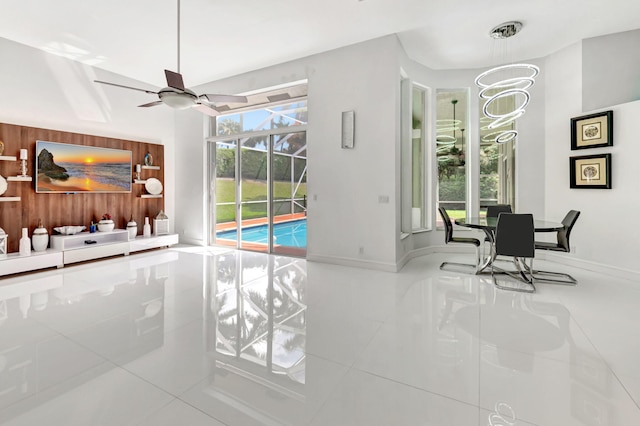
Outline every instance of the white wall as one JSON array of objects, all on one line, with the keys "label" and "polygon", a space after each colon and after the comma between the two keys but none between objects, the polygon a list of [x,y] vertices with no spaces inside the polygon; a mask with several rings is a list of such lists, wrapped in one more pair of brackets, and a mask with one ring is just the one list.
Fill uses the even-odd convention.
[{"label": "white wall", "polygon": [[640,99],[640,56],[637,51],[640,44],[640,29],[593,38],[585,39],[582,44],[583,53],[582,60],[582,80],[584,84],[582,94],[582,107],[585,111],[598,109],[613,105],[631,102]]},{"label": "white wall", "polygon": [[[398,42],[396,36],[389,36],[298,60],[197,87],[197,92],[242,93],[290,82],[308,79],[308,247],[307,256],[310,260],[367,265],[378,268],[395,270],[396,182],[396,98],[399,87]],[[204,182],[205,168],[196,166],[189,158],[205,155],[204,134],[196,135],[188,127],[198,124],[178,121],[176,137],[181,149],[188,149],[189,155],[177,154],[177,188],[184,188],[197,182]],[[186,194],[177,193],[178,223],[176,229],[183,230],[185,236],[194,237],[200,232],[204,202],[197,201],[190,189]],[[341,150],[341,112],[355,110],[355,149]],[[388,202],[379,202],[380,196],[388,198]]]},{"label": "white wall", "polygon": [[[559,220],[571,209],[580,210],[581,214],[571,235],[572,253],[563,256],[585,267],[597,267],[604,264],[627,271],[640,272],[640,267],[637,261],[640,256],[640,249],[636,243],[640,237],[640,230],[628,221],[640,207],[637,186],[637,160],[640,156],[640,146],[637,142],[637,121],[640,114],[640,101],[604,106],[602,110],[612,109],[614,113],[614,147],[570,151],[570,118],[597,111],[582,111],[582,94],[590,90],[582,76],[585,52],[582,43],[578,43],[547,57],[546,95],[547,103],[545,144],[546,148],[545,184],[546,217]],[[612,189],[569,189],[569,157],[595,154],[612,153]],[[599,76],[604,84],[612,77],[605,73]],[[608,47],[615,50],[615,45]]]},{"label": "white wall", "polygon": [[[174,115],[170,109],[162,107],[141,109],[135,106],[153,100],[149,95],[139,92],[103,86],[93,83],[94,78],[137,87],[150,88],[142,83],[8,40],[0,38],[0,122],[28,126],[160,144],[165,146],[165,207],[170,218],[174,217],[173,198],[173,186],[174,172],[173,161]],[[8,153],[11,149],[11,141],[4,141]]]},{"label": "white wall", "polygon": [[[175,231],[179,234],[181,243],[200,245],[208,245],[206,228],[205,209],[207,198],[206,169],[207,158],[204,140],[206,134],[203,129],[208,120],[205,115],[195,110],[176,111],[175,160],[175,177],[174,184],[176,188],[176,210]],[[197,93],[205,93],[198,90]]]}]

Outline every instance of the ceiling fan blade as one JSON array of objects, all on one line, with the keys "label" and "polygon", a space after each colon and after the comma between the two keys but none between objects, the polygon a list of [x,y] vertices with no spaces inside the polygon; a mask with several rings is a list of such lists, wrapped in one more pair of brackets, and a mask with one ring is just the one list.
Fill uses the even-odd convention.
[{"label": "ceiling fan blade", "polygon": [[185,88],[182,76],[180,73],[173,72],[165,69],[165,74],[168,86],[174,88],[184,91],[186,89]]},{"label": "ceiling fan blade", "polygon": [[205,94],[200,97],[205,97],[208,102],[223,102],[244,103],[249,102],[246,96],[225,95],[217,94]]},{"label": "ceiling fan blade", "polygon": [[219,112],[213,108],[207,105],[203,104],[196,104],[191,108],[193,108],[205,114],[210,116],[215,117],[219,115]]},{"label": "ceiling fan blade", "polygon": [[98,83],[117,87],[134,90],[143,92],[151,94],[159,94],[156,92],[152,91],[138,88],[127,86],[122,85],[104,81],[94,80],[94,82]]},{"label": "ceiling fan blade", "polygon": [[150,107],[163,104],[164,103],[160,100],[156,101],[140,105],[137,107]]}]

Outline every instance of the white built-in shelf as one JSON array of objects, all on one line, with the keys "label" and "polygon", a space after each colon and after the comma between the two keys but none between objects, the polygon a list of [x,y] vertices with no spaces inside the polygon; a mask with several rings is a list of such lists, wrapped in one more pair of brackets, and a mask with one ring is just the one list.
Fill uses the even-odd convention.
[{"label": "white built-in shelf", "polygon": [[164,196],[161,194],[156,195],[152,194],[143,194],[139,197],[142,198],[161,198]]},{"label": "white built-in shelf", "polygon": [[147,181],[146,180],[142,180],[136,179],[132,182],[135,184],[146,184]]},{"label": "white built-in shelf", "polygon": [[141,167],[142,169],[151,170],[160,170],[160,166],[150,166],[142,165]]},{"label": "white built-in shelf", "polygon": [[129,253],[128,231],[116,229],[112,231],[91,233],[83,232],[72,235],[52,235],[50,238],[52,248],[63,252],[63,262],[66,264],[105,257],[121,254],[128,255]]},{"label": "white built-in shelf", "polygon": [[26,182],[30,182],[32,181],[32,177],[30,176],[9,176],[5,179],[8,181]]},{"label": "white built-in shelf", "polygon": [[[178,234],[155,235],[148,237],[139,236],[130,240],[128,231],[117,229],[109,232],[98,232],[92,233],[84,232],[73,235],[53,235],[49,237],[52,248],[42,252],[31,251],[31,256],[21,256],[16,252],[0,256],[0,276],[31,271],[53,267],[60,268],[67,264],[117,255],[126,255],[130,253],[170,246],[179,242]],[[167,254],[173,261],[177,253]],[[93,240],[95,244],[85,244],[85,240]],[[148,258],[142,258],[142,262],[148,262]],[[42,278],[37,281],[42,283]]]},{"label": "white built-in shelf", "polygon": [[0,196],[0,202],[9,202],[20,201],[21,199],[20,197],[16,197]]},{"label": "white built-in shelf", "polygon": [[0,161],[16,161],[17,159],[17,157],[15,156],[0,156]]},{"label": "white built-in shelf", "polygon": [[0,276],[24,272],[53,267],[63,267],[63,255],[62,251],[53,249],[48,249],[45,251],[39,252],[31,251],[30,256],[20,256],[19,252],[10,253],[3,257],[0,257]]},{"label": "white built-in shelf", "polygon": [[130,241],[130,252],[134,252],[173,245],[174,244],[178,244],[179,240],[178,234],[167,234],[163,235],[155,235],[148,237],[140,236],[136,236],[136,238]]}]

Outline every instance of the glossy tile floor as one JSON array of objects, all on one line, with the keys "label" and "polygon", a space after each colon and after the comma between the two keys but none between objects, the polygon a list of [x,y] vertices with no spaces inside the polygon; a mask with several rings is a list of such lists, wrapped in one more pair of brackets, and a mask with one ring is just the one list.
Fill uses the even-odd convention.
[{"label": "glossy tile floor", "polygon": [[[304,260],[251,253],[187,247],[135,255],[41,273],[0,280],[0,425],[241,425],[447,425],[456,426],[479,425],[640,425],[640,284],[566,267],[580,282],[577,288],[539,284],[536,295],[495,290],[487,278],[438,270],[442,260],[462,260],[464,256],[436,255],[415,259],[397,274],[313,263]],[[539,262],[537,266],[558,270],[559,264]]]}]

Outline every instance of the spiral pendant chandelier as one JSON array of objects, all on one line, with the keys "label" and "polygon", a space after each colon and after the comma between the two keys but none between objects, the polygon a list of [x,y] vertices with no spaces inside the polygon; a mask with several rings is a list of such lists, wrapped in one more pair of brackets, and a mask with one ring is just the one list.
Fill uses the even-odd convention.
[{"label": "spiral pendant chandelier", "polygon": [[[539,73],[539,67],[529,64],[519,63],[500,66],[487,70],[476,77],[475,84],[480,88],[479,97],[484,100],[483,113],[490,122],[486,128],[494,131],[484,137],[499,143],[504,143],[514,140],[517,136],[517,131],[512,127],[504,129],[525,113],[525,109],[530,100],[530,93],[526,90],[535,84],[535,78]],[[519,32],[522,27],[520,22],[513,21],[499,25],[491,30],[490,36],[495,39],[505,39],[513,36]],[[513,109],[497,112],[497,105],[500,99],[513,98]]]}]

